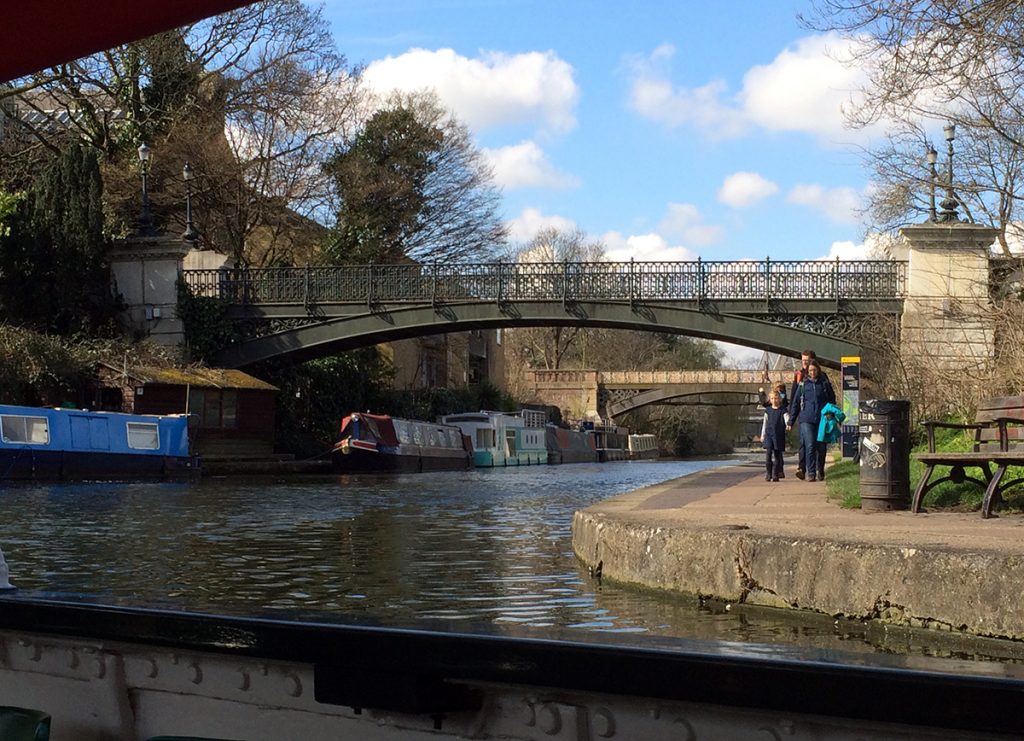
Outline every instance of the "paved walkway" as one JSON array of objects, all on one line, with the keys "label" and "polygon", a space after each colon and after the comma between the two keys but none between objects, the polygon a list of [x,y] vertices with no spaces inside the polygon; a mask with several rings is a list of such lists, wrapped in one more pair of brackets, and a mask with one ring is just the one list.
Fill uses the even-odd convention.
[{"label": "paved walkway", "polygon": [[652,525],[688,525],[749,530],[753,532],[774,535],[789,535],[847,543],[881,544],[908,547],[943,547],[1024,555],[1024,514],[1007,514],[984,521],[979,513],[942,512],[913,514],[908,511],[874,512],[843,509],[825,496],[825,483],[802,481],[794,477],[792,467],[788,467],[788,478],[776,483],[764,481],[763,464],[752,463],[713,470],[631,492],[593,505],[587,511],[604,513],[622,519]]}]

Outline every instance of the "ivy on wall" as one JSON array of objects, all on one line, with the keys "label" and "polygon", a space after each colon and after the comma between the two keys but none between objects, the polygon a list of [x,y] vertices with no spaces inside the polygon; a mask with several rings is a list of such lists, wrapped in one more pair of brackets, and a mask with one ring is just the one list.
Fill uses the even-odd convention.
[{"label": "ivy on wall", "polygon": [[208,362],[217,350],[234,343],[240,339],[237,325],[227,317],[229,303],[225,300],[217,297],[197,296],[192,293],[188,286],[179,280],[178,285],[178,300],[177,313],[183,324],[188,359],[193,362],[197,361]]}]

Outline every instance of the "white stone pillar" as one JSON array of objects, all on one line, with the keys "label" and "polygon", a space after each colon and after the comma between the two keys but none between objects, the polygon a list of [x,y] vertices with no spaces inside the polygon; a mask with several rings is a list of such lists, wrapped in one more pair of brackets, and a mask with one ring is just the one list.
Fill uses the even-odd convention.
[{"label": "white stone pillar", "polygon": [[971,374],[972,369],[989,366],[993,356],[994,340],[989,297],[989,252],[998,232],[996,228],[968,223],[925,223],[904,228],[900,232],[909,248],[905,304],[901,322],[901,353],[904,358],[927,358],[930,365]]},{"label": "white stone pillar", "polygon": [[184,348],[184,328],[177,311],[177,282],[181,273],[184,255],[189,251],[190,245],[178,237],[159,236],[149,237],[133,236],[116,243],[110,255],[112,286],[115,294],[120,294],[125,304],[124,319],[129,328],[136,333],[148,336],[160,345]]}]

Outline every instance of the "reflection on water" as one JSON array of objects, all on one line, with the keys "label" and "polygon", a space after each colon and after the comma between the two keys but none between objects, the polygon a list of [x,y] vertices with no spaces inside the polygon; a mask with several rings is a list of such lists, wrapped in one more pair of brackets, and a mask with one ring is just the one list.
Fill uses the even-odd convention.
[{"label": "reflection on water", "polygon": [[486,470],[417,475],[274,480],[205,480],[191,484],[81,484],[8,486],[0,490],[0,541],[11,567],[12,580],[22,589],[124,604],[243,614],[275,614],[336,621],[350,618],[392,625],[457,625],[464,631],[481,624],[510,632],[586,633],[596,631],[809,647],[944,654],[971,658],[970,649],[922,647],[902,637],[892,643],[874,637],[861,625],[758,609],[736,609],[594,582],[571,554],[569,528],[573,511],[603,498],[731,461],[659,461]]}]

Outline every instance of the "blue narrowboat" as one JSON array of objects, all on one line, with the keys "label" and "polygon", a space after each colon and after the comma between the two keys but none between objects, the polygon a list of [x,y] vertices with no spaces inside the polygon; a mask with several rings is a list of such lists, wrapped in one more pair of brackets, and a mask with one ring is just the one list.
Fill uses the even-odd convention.
[{"label": "blue narrowboat", "polygon": [[187,415],[140,415],[59,408],[42,408],[0,405],[0,481],[27,479],[41,480],[175,478],[198,472],[198,460],[189,455]]}]

